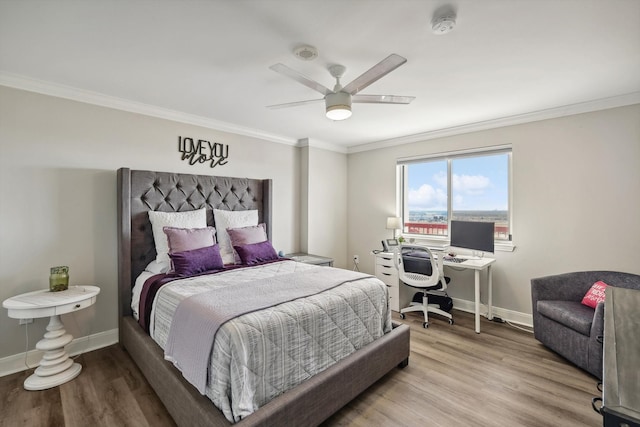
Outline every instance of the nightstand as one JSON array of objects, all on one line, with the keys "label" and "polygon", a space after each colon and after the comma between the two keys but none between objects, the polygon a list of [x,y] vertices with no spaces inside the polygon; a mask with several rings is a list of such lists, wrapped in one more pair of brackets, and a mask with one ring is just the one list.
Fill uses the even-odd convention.
[{"label": "nightstand", "polygon": [[331,258],[310,254],[304,253],[292,253],[290,254],[286,254],[285,257],[293,259],[294,261],[323,266],[333,266],[333,259]]},{"label": "nightstand", "polygon": [[75,363],[70,358],[64,347],[72,341],[73,337],[65,331],[60,315],[80,310],[94,304],[100,291],[97,286],[70,286],[66,291],[52,292],[45,290],[41,290],[18,295],[3,301],[3,307],[8,309],[8,317],[18,319],[25,319],[40,318],[49,316],[50,320],[43,338],[36,344],[36,348],[45,352],[35,372],[25,380],[24,385],[25,390],[41,390],[51,388],[67,382],[79,375],[82,368],[79,363]]}]

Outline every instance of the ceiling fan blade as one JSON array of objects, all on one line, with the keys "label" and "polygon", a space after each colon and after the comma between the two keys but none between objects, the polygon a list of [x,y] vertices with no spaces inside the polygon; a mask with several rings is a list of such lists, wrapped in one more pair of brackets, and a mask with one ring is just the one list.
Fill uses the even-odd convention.
[{"label": "ceiling fan blade", "polygon": [[351,97],[353,103],[372,103],[395,104],[409,104],[416,98],[412,96],[379,95],[355,95]]},{"label": "ceiling fan blade", "polygon": [[289,103],[279,104],[267,106],[267,108],[272,109],[276,109],[292,107],[298,106],[324,101],[324,99],[313,99],[315,100],[310,100],[294,102]]},{"label": "ceiling fan blade", "polygon": [[291,78],[308,87],[316,91],[326,95],[333,92],[333,91],[319,83],[294,70],[287,66],[281,63],[279,63],[268,67],[272,70]]},{"label": "ceiling fan blade", "polygon": [[343,91],[347,92],[353,95],[357,93],[405,63],[406,59],[396,54],[392,54],[368,70],[344,87]]}]

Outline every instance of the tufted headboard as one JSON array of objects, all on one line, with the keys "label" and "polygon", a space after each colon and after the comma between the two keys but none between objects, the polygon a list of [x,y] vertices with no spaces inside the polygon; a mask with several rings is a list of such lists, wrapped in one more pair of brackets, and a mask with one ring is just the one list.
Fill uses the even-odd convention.
[{"label": "tufted headboard", "polygon": [[234,210],[258,210],[259,222],[264,222],[267,227],[267,236],[271,238],[272,180],[253,179],[184,174],[135,170],[120,168],[117,173],[118,199],[118,252],[119,285],[118,292],[120,317],[131,314],[130,302],[131,292],[135,279],[156,256],[154,241],[148,211],[152,210],[170,212],[187,211],[207,207],[207,223],[214,226],[213,209]]}]

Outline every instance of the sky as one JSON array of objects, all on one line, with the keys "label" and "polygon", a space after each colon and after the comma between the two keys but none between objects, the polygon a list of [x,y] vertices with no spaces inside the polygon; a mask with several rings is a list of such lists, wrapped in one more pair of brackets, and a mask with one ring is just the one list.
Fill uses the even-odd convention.
[{"label": "sky", "polygon": [[[452,161],[452,186],[453,210],[508,210],[508,154],[497,154],[497,155],[457,158]],[[408,195],[408,204],[409,210],[447,210],[447,160],[409,164],[408,175],[409,188]]]}]

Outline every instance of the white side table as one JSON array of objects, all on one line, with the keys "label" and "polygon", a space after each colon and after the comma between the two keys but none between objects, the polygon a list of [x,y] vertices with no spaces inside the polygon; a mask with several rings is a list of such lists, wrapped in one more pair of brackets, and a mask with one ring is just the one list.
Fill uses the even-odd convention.
[{"label": "white side table", "polygon": [[52,292],[45,290],[41,290],[18,295],[3,301],[3,307],[7,309],[9,318],[22,319],[38,318],[50,316],[50,320],[43,338],[36,344],[36,348],[45,352],[35,372],[25,380],[24,385],[25,390],[41,390],[51,388],[67,382],[79,375],[82,368],[79,363],[75,363],[70,358],[64,347],[72,341],[73,337],[65,331],[64,326],[60,319],[60,315],[83,309],[94,304],[100,291],[100,287],[84,285],[86,286],[70,286],[66,291]]}]

